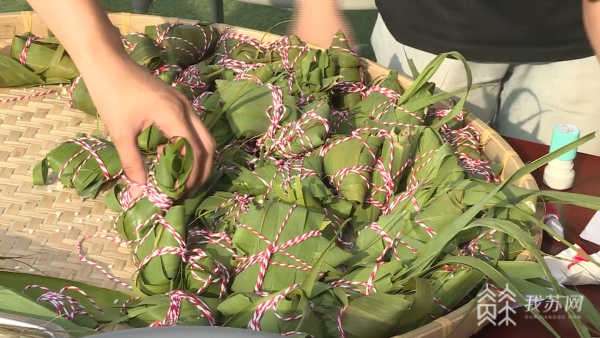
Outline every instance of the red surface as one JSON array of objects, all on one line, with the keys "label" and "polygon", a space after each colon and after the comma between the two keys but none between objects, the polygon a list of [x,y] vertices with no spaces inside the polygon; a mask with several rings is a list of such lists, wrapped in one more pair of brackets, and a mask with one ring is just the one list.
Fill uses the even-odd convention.
[{"label": "red surface", "polygon": [[[551,337],[552,335],[538,320],[526,318],[528,314],[523,307],[510,317],[516,322],[516,326],[498,326],[489,325],[473,337],[499,337],[503,338],[510,337]],[[565,229],[565,237],[569,242],[578,244],[589,254],[600,251],[600,246],[583,240],[579,236],[596,211],[569,205],[557,206]],[[582,154],[578,154],[575,160],[575,168],[576,176],[574,186],[568,191],[589,195],[600,196],[600,157]],[[506,138],[507,141],[520,156],[525,163],[535,160],[548,152],[549,147],[535,143],[510,138]],[[574,337],[578,336],[569,319],[547,319],[561,337]],[[580,286],[572,288],[587,296],[597,309],[600,309],[600,286]],[[565,246],[545,235],[542,247],[543,251],[552,254],[556,254],[565,249]],[[542,181],[544,166],[532,173],[541,189],[549,189]],[[558,311],[551,314],[562,315]],[[592,337],[600,335],[592,333]],[[538,309],[544,309],[543,305]]]}]

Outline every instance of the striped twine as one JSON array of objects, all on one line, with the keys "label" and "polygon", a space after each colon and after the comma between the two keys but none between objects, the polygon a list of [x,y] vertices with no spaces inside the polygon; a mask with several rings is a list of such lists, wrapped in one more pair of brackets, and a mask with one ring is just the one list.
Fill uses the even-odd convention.
[{"label": "striped twine", "polygon": [[210,326],[216,326],[216,320],[214,315],[206,303],[202,299],[195,295],[186,293],[180,290],[173,290],[166,294],[170,299],[170,305],[163,321],[151,323],[148,327],[172,326],[177,325],[180,316],[182,300],[186,300],[196,307],[209,322]]},{"label": "striped twine", "polygon": [[[206,55],[210,44],[213,40],[214,36],[214,28],[210,26],[202,26],[197,24],[191,26],[199,28],[202,32],[205,42],[202,51],[195,44],[188,40],[183,38],[171,35],[174,28],[185,24],[180,22],[169,25],[161,34],[158,23],[155,27],[157,35],[156,46],[162,45],[165,50],[168,47],[164,44],[169,40],[173,40],[181,42],[191,47],[191,50],[183,47],[171,47],[172,49],[186,53],[192,58],[192,63],[196,63],[203,59]],[[206,29],[210,29],[210,37],[207,36]]]},{"label": "striped twine", "polygon": [[341,338],[346,338],[346,335],[343,329],[343,317],[344,313],[348,307],[348,305],[344,305],[346,306],[342,307],[338,315],[337,320],[337,327]]},{"label": "striped twine", "polygon": [[215,209],[213,213],[216,214],[221,210],[227,207],[231,207],[221,216],[215,217],[212,218],[211,223],[214,230],[219,222],[224,219],[227,218],[235,212],[232,220],[237,221],[242,214],[246,214],[249,209],[250,204],[254,199],[255,197],[246,195],[242,195],[234,192],[234,196],[231,198],[225,201]]},{"label": "striped twine", "polygon": [[280,127],[281,120],[282,120],[288,108],[283,104],[283,93],[281,88],[277,86],[270,84],[266,84],[267,87],[271,92],[273,100],[273,105],[269,106],[266,110],[266,114],[271,123],[267,131],[257,142],[257,146],[262,147],[265,143],[265,139],[273,139],[277,131]]},{"label": "striped twine", "polygon": [[[362,67],[359,62],[358,69],[361,77],[361,81],[357,82],[352,82],[344,81],[340,82],[334,86],[333,90],[337,93],[360,93],[362,99],[366,98],[365,91],[369,88],[365,85],[366,81]],[[328,49],[334,49],[346,52],[358,59],[359,55],[353,50],[348,48],[342,48],[344,47],[330,45]],[[349,44],[349,40],[341,37],[335,34],[332,38]]]},{"label": "striped twine", "polygon": [[330,125],[331,133],[335,134],[343,123],[346,123],[352,130],[357,129],[350,122],[348,118],[349,117],[356,114],[350,111],[343,111],[333,110],[331,111],[330,120]]},{"label": "striped twine", "polygon": [[[294,284],[289,287],[273,298],[267,301],[260,304],[255,310],[253,316],[247,326],[248,329],[256,331],[261,331],[260,322],[262,317],[268,309],[272,309],[276,314],[276,304],[282,299],[292,290],[296,288],[300,287],[300,284]],[[302,317],[301,315],[285,318],[278,315],[277,314],[277,318],[281,320],[289,321],[298,319]]]},{"label": "striped twine", "polygon": [[90,265],[99,270],[109,279],[119,284],[128,289],[133,289],[130,285],[126,283],[115,277],[99,264],[85,257],[82,250],[83,242],[89,239],[101,238],[116,243],[120,245],[130,245],[136,241],[122,241],[121,239],[113,237],[109,235],[103,234],[95,234],[82,237],[78,240],[77,249],[77,253],[80,261]]},{"label": "striped twine", "polygon": [[[73,286],[65,286],[57,292],[54,292],[47,288],[39,285],[28,285],[22,289],[22,293],[25,294],[27,290],[36,289],[42,290],[44,293],[38,297],[36,301],[40,302],[44,301],[50,303],[54,308],[56,313],[60,316],[64,314],[65,318],[70,321],[73,321],[76,315],[85,315],[94,318],[93,314],[87,311],[87,310],[79,301],[72,297],[64,294],[65,291],[72,290],[77,292],[87,299],[90,303],[99,313],[104,314],[104,312],[90,296],[80,288]],[[98,326],[96,330],[101,329]]]},{"label": "striped twine", "polygon": [[[490,166],[493,162],[485,160],[480,158],[474,159],[465,153],[457,149],[460,146],[468,147],[472,149],[482,158],[480,146],[480,133],[470,123],[459,129],[452,129],[445,125],[441,128],[443,140],[453,146],[460,165],[473,176],[479,175],[489,182],[492,182],[496,184],[500,183],[499,179]],[[451,111],[447,109],[430,108],[428,112],[427,116],[432,116],[445,117]],[[454,119],[461,121],[465,120],[464,112],[461,111]]]},{"label": "striped twine", "polygon": [[26,65],[27,51],[29,47],[35,40],[39,39],[43,39],[45,37],[39,36],[32,36],[34,37],[29,37],[26,41],[24,48],[20,56],[20,63],[24,66]]},{"label": "striped twine", "polygon": [[126,312],[129,303],[130,303],[134,301],[140,300],[143,298],[141,297],[132,297],[128,299],[122,304],[122,305],[120,309],[120,313],[123,314]]},{"label": "striped twine", "polygon": [[[289,240],[283,244],[277,245],[278,240],[293,212],[297,206],[293,205],[282,222],[273,241],[270,241],[259,232],[246,224],[238,224],[238,228],[244,229],[252,233],[269,245],[267,249],[248,257],[237,257],[240,261],[232,274],[237,275],[249,267],[255,264],[259,264],[259,272],[257,277],[257,281],[255,285],[255,292],[260,293],[263,282],[269,265],[275,265],[283,267],[298,269],[306,271],[310,271],[312,267],[307,263],[287,252],[285,249],[302,242],[310,238],[320,236],[321,232],[318,230],[313,230]],[[278,252],[285,255],[301,265],[297,265],[275,262],[270,261],[273,254]]]},{"label": "striped twine", "polygon": [[5,99],[0,100],[0,104],[5,103],[15,102],[23,100],[26,100],[34,98],[48,95],[56,92],[54,89],[50,89],[45,91],[39,92],[29,95]]},{"label": "striped twine", "polygon": [[[467,247],[472,256],[475,257],[479,253],[485,260],[490,260],[490,258],[479,246],[479,241],[484,238],[497,246],[501,245],[491,236],[499,231],[495,229],[493,229],[481,234],[477,237],[469,242],[467,245]],[[504,252],[501,248],[500,253],[503,259],[506,259]]]},{"label": "striped twine", "polygon": [[[155,174],[152,170],[148,176],[147,184],[138,184],[129,180],[125,175],[121,175],[123,180],[128,183],[128,186],[120,192],[119,199],[120,203],[124,210],[116,217],[115,225],[118,220],[121,217],[130,209],[142,198],[146,198],[159,208],[165,212],[169,210],[173,204],[173,200],[161,190],[156,178]],[[133,185],[142,188],[142,194],[136,198],[132,194],[132,189]]]},{"label": "striped twine", "polygon": [[198,230],[192,230],[188,232],[188,246],[199,245],[206,245],[213,244],[217,245],[226,250],[235,256],[236,255],[235,250],[231,249],[232,241],[229,236],[225,232],[217,233],[211,232],[205,229]]},{"label": "striped twine", "polygon": [[105,178],[104,183],[117,178],[122,175],[122,168],[115,176],[111,176],[106,166],[99,155],[100,151],[109,147],[107,144],[93,137],[79,137],[81,138],[72,139],[66,142],[73,143],[79,145],[82,149],[75,154],[60,168],[58,175],[58,179],[62,181],[61,177],[68,166],[77,158],[87,152],[87,156],[74,171],[70,181],[73,185],[77,176],[81,171],[85,164],[93,157]]},{"label": "striped twine", "polygon": [[67,106],[68,108],[72,108],[73,106],[73,96],[75,89],[79,83],[82,79],[82,77],[80,74],[72,83],[68,92],[68,102]]},{"label": "striped twine", "polygon": [[[281,128],[279,132],[279,137],[273,137],[270,139],[273,143],[266,151],[267,154],[274,152],[281,154],[285,158],[294,158],[315,148],[310,139],[302,127],[314,121],[317,121],[324,125],[326,134],[329,134],[329,125],[327,120],[314,112],[326,103],[321,103],[311,110],[304,113],[299,121],[293,121]],[[297,140],[298,140],[303,151],[297,153],[292,150],[292,143]]]}]

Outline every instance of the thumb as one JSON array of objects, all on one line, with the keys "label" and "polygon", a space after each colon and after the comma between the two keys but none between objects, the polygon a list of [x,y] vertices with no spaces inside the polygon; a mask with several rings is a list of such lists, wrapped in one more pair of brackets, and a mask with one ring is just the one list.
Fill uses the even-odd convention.
[{"label": "thumb", "polygon": [[[121,161],[123,169],[127,178],[131,181],[138,184],[145,184],[147,180],[147,174],[143,160],[137,144],[137,138],[129,136],[123,137],[113,138],[113,140]],[[139,190],[137,189],[132,190],[133,196],[138,196]]]}]

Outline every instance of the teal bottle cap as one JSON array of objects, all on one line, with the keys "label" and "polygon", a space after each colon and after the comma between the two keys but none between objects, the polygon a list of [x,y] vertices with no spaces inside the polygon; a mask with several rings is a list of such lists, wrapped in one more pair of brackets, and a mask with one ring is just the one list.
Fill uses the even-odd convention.
[{"label": "teal bottle cap", "polygon": [[[550,152],[558,149],[580,138],[580,130],[576,127],[572,125],[568,124],[559,124],[554,127],[550,148]],[[576,155],[577,149],[573,149],[559,157],[558,160],[565,161],[570,161],[574,159]]]}]

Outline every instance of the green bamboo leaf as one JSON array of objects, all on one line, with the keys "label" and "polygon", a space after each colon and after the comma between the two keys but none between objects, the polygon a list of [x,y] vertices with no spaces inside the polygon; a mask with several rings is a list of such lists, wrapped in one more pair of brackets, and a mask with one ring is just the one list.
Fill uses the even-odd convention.
[{"label": "green bamboo leaf", "polygon": [[[71,59],[66,53],[65,49],[56,38],[49,38],[34,40],[27,48],[26,67],[47,79],[65,79],[69,80],[79,76],[79,72]],[[11,46],[11,55],[14,60],[19,60],[22,52],[25,48],[26,42],[28,38],[34,36],[30,34],[20,36],[14,36]]]},{"label": "green bamboo leaf", "polygon": [[[360,67],[360,60],[357,55],[350,52],[350,45],[343,32],[340,29],[336,34],[331,43],[331,47],[327,49],[327,53],[331,56],[336,68],[335,74],[340,76],[340,82],[357,83],[362,84],[362,71]],[[360,93],[342,92],[338,93],[334,93],[333,101],[336,107],[339,107],[340,110],[349,110],[358,103],[361,99]]]},{"label": "green bamboo leaf", "polygon": [[[140,268],[135,279],[137,288],[142,294],[147,295],[164,294],[175,289],[181,289],[182,277],[182,256],[176,253],[157,256],[149,260],[147,264]],[[179,244],[174,235],[165,229],[162,224],[158,224],[152,232],[139,234],[141,236],[147,236],[137,247],[135,254],[137,262],[141,262],[161,248],[170,247],[179,247]],[[173,206],[166,214],[164,218],[181,238],[185,238],[186,227],[185,210],[183,206]],[[142,228],[141,231],[147,230]]]},{"label": "green bamboo leaf", "polygon": [[[556,280],[552,276],[542,256],[542,254],[537,248],[536,244],[531,236],[519,229],[517,225],[509,221],[494,219],[482,218],[484,219],[477,219],[467,226],[472,227],[484,226],[484,227],[497,229],[508,234],[519,241],[534,257],[538,263],[546,278],[548,278],[556,295],[562,295],[562,289]],[[583,333],[582,324],[578,323],[577,318],[571,318],[578,329],[578,332]],[[476,267],[472,264],[468,266],[474,267],[496,281],[489,273],[489,268],[485,272],[481,267]],[[548,327],[550,331],[556,334],[550,326],[542,319],[543,324]],[[524,305],[523,299],[517,298]],[[442,261],[442,263],[453,258],[449,258]],[[512,291],[518,290],[522,290],[511,288]],[[523,292],[528,293],[527,291],[521,291]]]},{"label": "green bamboo leaf", "polygon": [[[155,322],[163,322],[171,309],[171,300],[169,296],[165,295],[155,295],[130,302],[125,309],[125,314],[118,320],[110,324],[113,325],[124,322],[133,327],[146,327]],[[177,325],[200,326],[209,326],[212,324],[199,309],[189,301],[184,299],[181,303],[177,320]],[[221,301],[218,299],[214,299],[194,296],[203,302],[214,316],[216,321],[220,320],[217,308]]]},{"label": "green bamboo leaf", "polygon": [[156,42],[145,35],[139,34],[128,34],[122,37],[123,39],[133,46],[134,46],[132,50],[126,49],[131,59],[138,64],[148,69],[152,70],[159,66],[161,62],[161,52],[159,47],[154,43]]},{"label": "green bamboo leaf", "polygon": [[[193,154],[190,143],[185,138],[181,138],[175,141],[173,140],[163,148],[160,161],[158,161],[155,171],[158,185],[163,192],[173,199],[178,199],[183,193],[187,180],[190,176],[193,164]],[[185,155],[181,155],[181,150],[185,150]]]},{"label": "green bamboo leaf", "polygon": [[314,290],[315,283],[319,278],[319,273],[322,266],[326,261],[328,257],[327,257],[334,249],[336,245],[336,239],[343,231],[347,221],[344,221],[339,228],[334,237],[330,242],[313,266],[302,283],[300,289],[303,290],[306,295],[309,295],[310,299],[316,295],[310,293]]},{"label": "green bamboo leaf", "polygon": [[413,78],[417,78],[419,76],[419,72],[417,69],[413,59],[407,57],[406,50],[404,50],[407,61]]},{"label": "green bamboo leaf", "polygon": [[567,296],[565,297],[557,296],[550,282],[542,279],[545,278],[545,274],[540,264],[533,262],[499,262],[498,270],[502,272],[519,290],[526,290],[527,294],[554,300],[560,302],[563,307],[569,315],[581,337],[589,337],[590,333],[583,323],[577,319],[577,314],[567,301],[566,297],[581,297],[582,301],[582,309],[581,314],[594,326],[596,330],[600,330],[600,314],[585,296],[577,292],[565,288],[561,288],[561,292]]},{"label": "green bamboo leaf", "polygon": [[[172,52],[176,58],[178,65],[184,69],[200,61],[209,55],[215,47],[220,37],[220,35],[215,28],[201,22],[193,25],[186,24],[173,26],[169,23],[147,26],[145,29],[145,34],[155,41],[161,35],[161,39],[159,46]],[[225,45],[233,46],[228,43]]]},{"label": "green bamboo leaf", "polygon": [[34,167],[33,176],[33,184],[36,185],[45,185],[47,181],[48,173],[48,162],[46,158],[39,163],[39,164]]},{"label": "green bamboo leaf", "polygon": [[343,314],[342,323],[342,327],[347,337],[390,337],[398,323],[409,312],[412,302],[403,295],[393,295],[382,293],[373,293],[356,299],[350,303]]},{"label": "green bamboo leaf", "polygon": [[[255,137],[266,133],[269,128],[271,121],[268,114],[273,114],[277,113],[268,107],[273,106],[273,96],[270,89],[251,80],[237,81],[227,81],[217,80],[216,84],[224,104],[223,108],[232,130],[236,137],[242,139]],[[298,120],[300,114],[293,97],[289,93],[284,90],[282,91],[283,97],[282,102],[285,107],[285,111],[281,119],[281,123]]]},{"label": "green bamboo leaf", "polygon": [[[522,304],[527,304],[527,301],[519,289],[501,273],[493,267],[488,264],[487,263],[476,258],[464,256],[456,256],[454,257],[450,257],[441,261],[437,266],[440,267],[444,265],[462,264],[468,266],[481,272],[494,282],[495,285],[503,289],[506,288],[514,293],[517,301]],[[532,313],[535,315],[540,316],[540,322],[556,337],[560,337],[551,325],[541,316],[537,310],[532,309]]]},{"label": "green bamboo leaf", "polygon": [[25,297],[19,292],[0,286],[0,296],[2,300],[0,307],[2,312],[25,317],[38,319],[56,324],[73,336],[80,337],[87,336],[95,332],[91,329],[77,325],[58,315],[53,311],[32,300]]},{"label": "green bamboo leaf", "polygon": [[382,145],[385,140],[374,135],[377,131],[369,131],[360,134],[360,137],[353,137],[348,139],[343,135],[337,135],[329,139],[327,144],[333,145],[328,149],[323,157],[325,174],[333,178],[333,184],[346,200],[358,206],[363,204],[369,188],[367,181],[371,181],[371,172],[367,170],[356,170],[352,172],[344,174],[343,170],[359,166],[366,167],[372,166],[374,161],[373,155],[378,156]]},{"label": "green bamboo leaf", "polygon": [[[305,280],[309,272],[304,269],[291,268],[288,266],[299,266],[299,260],[310,266],[314,265],[329,246],[330,240],[324,237],[321,233],[317,233],[325,222],[325,217],[323,213],[311,210],[301,206],[293,206],[280,202],[270,202],[263,207],[250,206],[246,214],[240,217],[237,223],[245,225],[236,229],[232,239],[234,249],[240,256],[249,257],[269,250],[271,244],[260,238],[257,233],[275,245],[280,246],[291,241],[292,245],[286,246],[285,251],[296,259],[278,252],[272,253],[266,271],[262,273],[260,264],[247,264],[246,260],[242,259],[237,262],[240,267],[244,267],[236,275],[231,288],[234,292],[253,292],[258,279],[262,277],[261,291],[276,292]],[[333,247],[331,254],[326,256],[322,272],[333,271],[335,267],[347,260],[351,255],[337,247]],[[295,241],[309,233],[314,235],[299,241]],[[300,267],[307,267],[303,263]]]},{"label": "green bamboo leaf", "polygon": [[523,176],[538,168],[544,164],[579,146],[593,138],[595,134],[590,134],[532,162],[519,169],[510,177],[499,185],[484,198],[470,208],[463,214],[443,229],[426,244],[411,268],[411,271],[422,271],[433,262],[440,252],[441,248],[445,248],[447,243],[467,225],[486,205],[488,201],[504,188],[514,183]]},{"label": "green bamboo leaf", "polygon": [[[81,134],[78,138],[65,142],[49,152],[44,160],[34,168],[33,176],[34,180],[34,184],[45,184],[48,173],[48,167],[55,173],[62,173],[59,177],[62,184],[69,188],[74,187],[77,191],[79,196],[83,198],[92,197],[96,197],[100,190],[101,186],[110,179],[114,179],[121,171],[121,162],[116,149],[112,145],[93,138],[88,138]],[[102,167],[97,160],[88,160],[91,155],[89,149],[93,149],[93,153],[98,156],[102,163]],[[108,179],[104,174],[108,174]]]},{"label": "green bamboo leaf", "polygon": [[157,126],[153,124],[153,125],[145,130],[138,136],[137,140],[138,146],[141,152],[146,155],[156,154],[158,146],[168,143],[168,138],[165,137]]},{"label": "green bamboo leaf", "polygon": [[589,209],[600,210],[600,197],[569,192],[550,190],[531,190],[513,186],[507,188],[514,198],[521,198],[533,195],[543,198],[545,202],[549,203],[574,205]]},{"label": "green bamboo leaf", "polygon": [[[596,307],[588,298],[577,292],[566,288],[564,288],[563,291],[567,297],[582,297],[583,299],[582,309],[581,312],[586,319],[594,326],[596,332],[600,331],[599,322],[600,324],[600,316]],[[536,292],[540,292],[540,294],[544,296],[551,297],[552,295],[549,284],[548,282],[542,279],[538,279],[534,280],[530,280],[533,284],[540,285],[545,289],[547,293],[543,294],[541,289],[536,288]],[[536,295],[539,293],[531,293]]]},{"label": "green bamboo leaf", "polygon": [[18,62],[0,53],[0,87],[6,88],[7,87],[12,87],[35,86],[45,84],[41,77],[30,71]]},{"label": "green bamboo leaf", "polygon": [[[264,303],[276,297],[279,293],[273,293],[271,295],[257,299],[252,303],[248,305],[244,308],[228,319],[226,321],[222,326],[225,327],[233,327],[242,328],[246,327],[255,312],[255,308]],[[236,300],[235,305],[247,304],[248,303]],[[235,299],[235,298],[229,296],[223,304]]]},{"label": "green bamboo leaf", "polygon": [[[435,270],[430,274],[429,281],[432,285],[434,292],[434,296],[437,301],[429,310],[433,317],[438,318],[446,315],[448,313],[438,305],[442,304],[449,309],[453,309],[477,288],[480,284],[484,277],[484,274],[475,269],[464,268],[464,265],[453,271],[449,271],[444,268]],[[420,321],[412,324],[419,327],[431,322],[432,319],[430,315],[422,317]]]},{"label": "green bamboo leaf", "polygon": [[516,212],[521,214],[531,222],[538,226],[562,243],[579,254],[586,258],[590,262],[600,267],[600,262],[598,262],[586,253],[576,246],[572,244],[563,238],[559,235],[552,229],[535,217],[515,207],[510,207]]},{"label": "green bamboo leaf", "polygon": [[336,67],[330,55],[320,50],[316,49],[308,52],[305,58],[301,61],[299,70],[294,73],[292,84],[290,91],[299,98],[304,97],[313,97],[317,100],[321,100],[328,97],[334,86],[338,83],[339,76],[335,75]]},{"label": "green bamboo leaf", "polygon": [[412,278],[407,284],[405,288],[407,290],[414,290],[415,292],[413,301],[409,311],[398,323],[394,330],[396,332],[406,332],[416,328],[415,324],[423,318],[429,316],[427,314],[434,305],[434,294],[432,286],[428,280],[421,278]]},{"label": "green bamboo leaf", "polygon": [[[0,285],[8,295],[15,291],[20,295],[23,288],[29,285],[39,285],[47,288],[56,293],[65,286],[74,286],[79,288],[92,298],[105,313],[100,313],[93,307],[85,297],[75,291],[65,291],[65,293],[77,300],[86,307],[86,310],[93,314],[95,320],[101,323],[108,323],[120,317],[120,305],[133,296],[133,294],[97,287],[92,285],[69,280],[29,274],[0,271]],[[52,311],[48,314],[41,310],[40,307],[44,308],[41,303],[34,302],[43,291],[32,289],[26,292],[24,297],[11,296],[11,299],[16,299],[15,303],[0,302],[0,312],[14,313],[23,316],[55,321],[56,313]],[[72,324],[65,324],[62,319],[57,324],[65,329],[75,329],[81,332],[81,328],[74,327]],[[33,305],[21,306],[21,302],[31,299]],[[49,305],[48,309],[54,309],[53,305]]]}]

